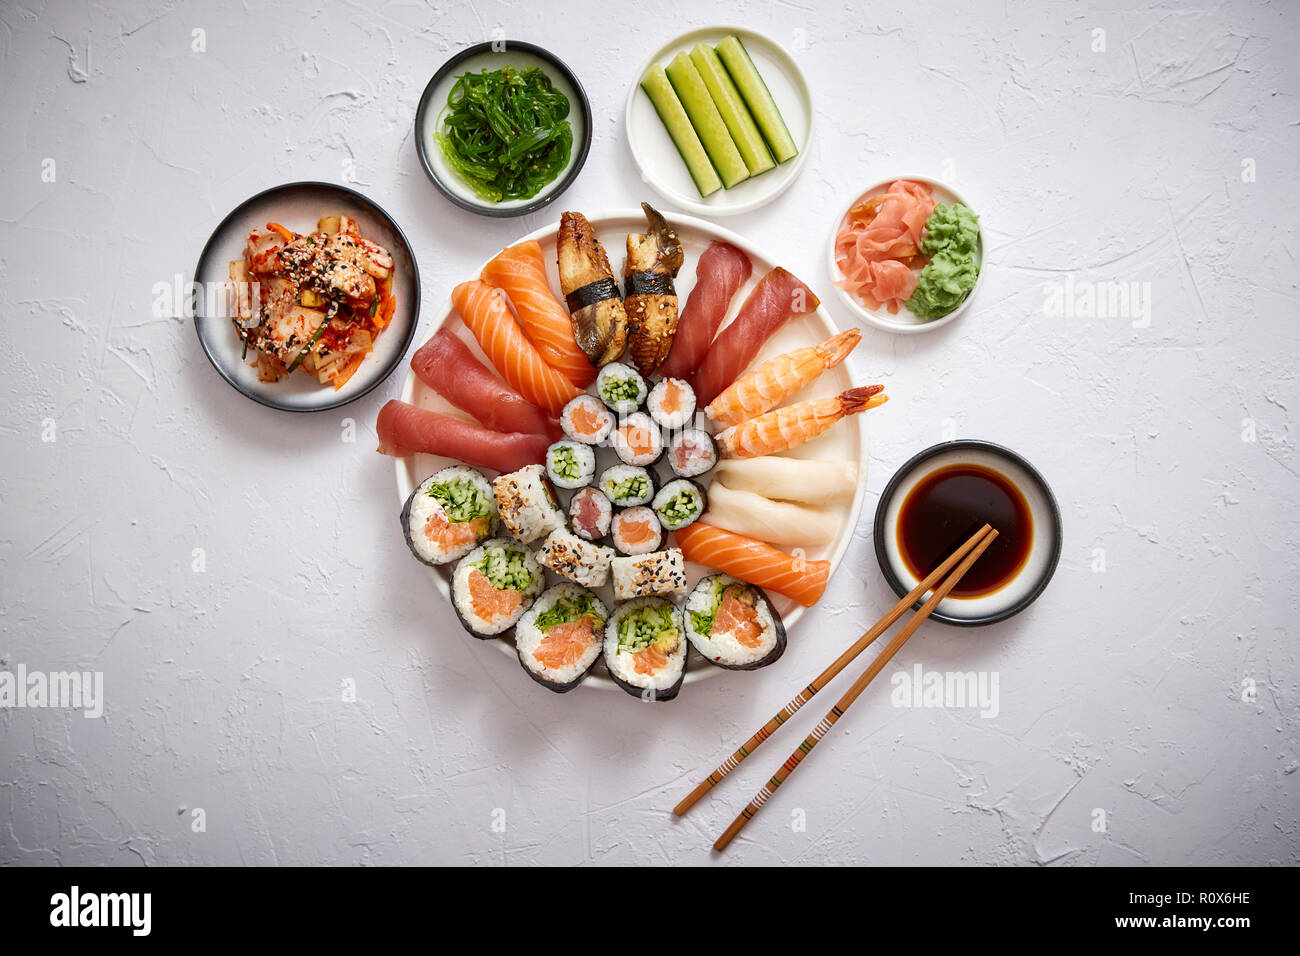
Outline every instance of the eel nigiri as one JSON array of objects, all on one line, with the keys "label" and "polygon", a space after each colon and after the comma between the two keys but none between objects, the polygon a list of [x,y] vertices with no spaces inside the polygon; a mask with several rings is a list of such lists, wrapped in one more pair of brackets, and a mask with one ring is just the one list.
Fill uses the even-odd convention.
[{"label": "eel nigiri", "polygon": [[557,261],[562,293],[571,316],[574,338],[592,364],[600,368],[620,358],[625,350],[628,331],[627,314],[605,251],[595,236],[594,229],[581,213],[563,212],[557,236]]},{"label": "eel nigiri", "polygon": [[699,257],[696,268],[696,283],[682,308],[677,332],[667,358],[659,369],[664,378],[689,379],[701,363],[737,292],[748,280],[752,272],[752,262],[744,252],[732,245],[715,240]]},{"label": "eel nigiri", "polygon": [[508,384],[529,402],[558,417],[566,403],[581,394],[580,390],[570,381],[548,365],[522,331],[510,311],[503,291],[481,280],[473,280],[456,285],[452,293],[452,303],[489,359]]},{"label": "eel nigiri", "polygon": [[824,372],[839,365],[860,342],[861,330],[854,328],[838,334],[820,345],[797,349],[764,362],[742,375],[708,405],[706,412],[711,420],[721,425],[735,425],[776,408],[784,400],[808,387]]},{"label": "eel nigiri", "polygon": [[481,274],[483,280],[504,290],[512,303],[523,329],[546,362],[580,388],[585,388],[595,379],[596,371],[576,342],[568,312],[553,294],[547,278],[540,244],[534,239],[503,250],[484,267]]},{"label": "eel nigiri", "polygon": [[646,376],[654,374],[668,355],[678,326],[678,301],[672,281],[682,265],[684,254],[676,234],[659,212],[643,201],[642,205],[650,231],[645,234],[628,234],[627,239],[627,255],[624,273],[625,290],[624,303],[629,325],[627,349],[639,371]]},{"label": "eel nigiri", "polygon": [[806,607],[814,605],[824,593],[830,571],[830,561],[812,561],[800,555],[791,555],[758,540],[698,522],[675,532],[677,544],[686,560],[723,571],[738,579],[784,595]]},{"label": "eel nigiri", "polygon": [[394,399],[383,405],[376,422],[380,453],[398,457],[421,453],[457,459],[472,466],[490,469],[505,473],[515,471],[529,464],[541,464],[551,441],[544,435],[497,432],[457,417],[431,411]]},{"label": "eel nigiri", "polygon": [[849,389],[836,397],[804,401],[775,410],[727,429],[716,436],[715,440],[723,454],[730,458],[754,458],[778,453],[801,445],[818,437],[841,419],[884,404],[889,398],[883,394],[884,386],[880,384]]},{"label": "eel nigiri", "polygon": [[803,282],[783,268],[777,267],[763,276],[746,299],[734,320],[720,332],[691,381],[700,405],[708,405],[748,367],[765,342],[792,316],[815,311],[819,305],[819,298]]},{"label": "eel nigiri", "polygon": [[505,385],[475,357],[468,344],[445,327],[436,333],[412,356],[410,364],[419,379],[453,405],[472,416],[487,427],[496,431],[544,434],[554,439],[561,433],[557,421]]}]

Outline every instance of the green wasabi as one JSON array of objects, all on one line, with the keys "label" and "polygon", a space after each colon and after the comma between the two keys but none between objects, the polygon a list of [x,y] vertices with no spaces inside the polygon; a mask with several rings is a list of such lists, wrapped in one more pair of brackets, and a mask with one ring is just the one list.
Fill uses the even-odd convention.
[{"label": "green wasabi", "polygon": [[978,217],[965,205],[954,203],[937,205],[926,224],[920,248],[931,259],[919,275],[916,290],[905,303],[906,307],[921,319],[933,320],[949,314],[963,302],[973,289],[979,274],[979,236]]}]

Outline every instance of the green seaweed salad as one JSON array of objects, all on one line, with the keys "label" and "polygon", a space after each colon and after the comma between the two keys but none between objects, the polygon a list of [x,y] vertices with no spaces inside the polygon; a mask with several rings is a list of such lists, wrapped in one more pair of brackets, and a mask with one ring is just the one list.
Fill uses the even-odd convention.
[{"label": "green seaweed salad", "polygon": [[571,104],[540,68],[509,68],[458,75],[440,119],[441,130],[433,134],[449,164],[481,198],[493,202],[531,198],[558,176],[570,159],[573,137],[568,117]]}]

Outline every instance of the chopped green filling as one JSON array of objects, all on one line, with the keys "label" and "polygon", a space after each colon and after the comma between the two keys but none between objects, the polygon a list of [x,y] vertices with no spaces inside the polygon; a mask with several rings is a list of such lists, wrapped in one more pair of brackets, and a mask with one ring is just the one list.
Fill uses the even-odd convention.
[{"label": "chopped green filling", "polygon": [[607,483],[607,491],[610,498],[617,502],[635,498],[645,498],[649,492],[648,482],[645,476],[640,474],[630,476],[622,481],[612,481]]},{"label": "chopped green filling", "polygon": [[482,558],[474,565],[489,581],[495,590],[525,590],[533,584],[533,575],[525,563],[525,554],[520,550],[493,545],[484,548]]},{"label": "chopped green filling", "polygon": [[600,613],[591,594],[584,593],[572,598],[560,598],[548,609],[539,613],[534,622],[539,631],[544,632],[556,626],[573,622],[588,616],[594,618],[597,623],[604,623],[605,617]]},{"label": "chopped green filling", "polygon": [[449,523],[465,523],[491,515],[492,504],[482,488],[470,481],[462,479],[453,479],[447,482],[436,483],[427,490],[427,495],[437,500],[443,509]]},{"label": "chopped green filling", "polygon": [[604,381],[601,386],[601,393],[606,402],[611,404],[623,401],[636,401],[639,397],[641,389],[640,383],[634,377],[628,377],[620,379],[611,376]]},{"label": "chopped green filling", "polygon": [[697,497],[692,491],[684,489],[668,500],[660,509],[660,513],[671,523],[678,523],[689,519],[697,514],[699,509]]},{"label": "chopped green filling", "polygon": [[702,635],[710,635],[717,612],[720,607],[726,592],[734,583],[720,577],[713,580],[708,612],[690,611],[692,626],[695,632]]},{"label": "chopped green filling", "polygon": [[562,445],[550,451],[550,466],[553,473],[562,479],[569,481],[578,480],[580,473],[580,468],[575,451],[567,445]]},{"label": "chopped green filling", "polygon": [[620,619],[618,629],[618,644],[620,651],[635,653],[662,639],[666,641],[677,637],[677,629],[672,618],[671,606],[666,604],[643,606],[628,612]]}]

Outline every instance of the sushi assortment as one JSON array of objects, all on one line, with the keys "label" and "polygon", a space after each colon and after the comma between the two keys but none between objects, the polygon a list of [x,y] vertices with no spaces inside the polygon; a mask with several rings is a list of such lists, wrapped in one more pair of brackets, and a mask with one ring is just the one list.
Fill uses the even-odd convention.
[{"label": "sushi assortment", "polygon": [[[391,400],[376,421],[381,451],[395,456],[426,453],[462,462],[429,475],[409,496],[400,517],[411,553],[424,564],[450,567],[452,602],[465,629],[476,638],[512,637],[521,666],[535,682],[561,694],[579,684],[600,660],[619,687],[646,700],[671,701],[681,688],[690,646],[715,666],[748,671],[777,661],[786,646],[785,627],[768,591],[811,606],[824,592],[831,564],[808,560],[801,549],[833,540],[837,521],[825,507],[852,496],[857,486],[856,464],[790,459],[776,454],[812,440],[841,420],[885,401],[881,385],[850,389],[833,398],[787,402],[847,357],[861,339],[857,329],[753,365],[761,348],[791,318],[817,309],[818,298],[798,279],[780,267],[760,276],[729,324],[723,320],[753,271],[749,257],[726,242],[711,244],[696,261],[696,282],[679,315],[674,281],[686,259],[675,229],[645,203],[646,231],[629,233],[620,284],[594,228],[579,212],[564,212],[555,241],[562,299],[550,290],[540,244],[529,241],[506,248],[451,296],[467,335],[442,327],[411,358],[418,379],[472,420]],[[708,574],[692,588],[688,565],[702,565]]]}]

